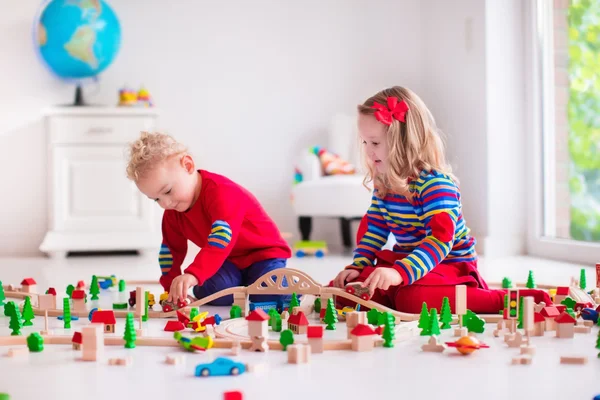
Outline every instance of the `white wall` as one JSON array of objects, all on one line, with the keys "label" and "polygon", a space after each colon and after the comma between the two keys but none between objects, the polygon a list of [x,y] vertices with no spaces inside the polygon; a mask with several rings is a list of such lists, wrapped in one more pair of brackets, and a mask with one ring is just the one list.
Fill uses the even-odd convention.
[{"label": "white wall", "polygon": [[450,2],[443,0],[424,0],[422,4],[424,48],[423,54],[424,98],[436,119],[438,126],[446,136],[448,154],[455,173],[459,179],[465,220],[478,241],[477,251],[483,252],[483,246],[488,230],[488,193],[485,189],[488,175],[486,120],[486,54],[485,3],[480,0],[463,0]]},{"label": "white wall", "polygon": [[[111,105],[117,101],[117,91],[123,84],[147,86],[161,110],[160,126],[190,146],[201,167],[229,176],[253,191],[283,230],[297,232],[289,201],[289,194],[293,178],[293,161],[300,150],[321,143],[330,118],[336,112],[352,112],[356,104],[383,87],[396,84],[408,86],[421,94],[430,83],[428,75],[434,76],[443,99],[455,100],[447,90],[460,84],[444,85],[445,77],[422,69],[423,10],[419,0],[340,0],[292,2],[276,0],[213,2],[206,1],[166,2],[158,0],[111,0],[111,4],[123,23],[123,45],[117,60],[103,75],[99,87],[86,90],[87,101]],[[0,255],[36,254],[47,226],[45,159],[45,143],[39,111],[43,107],[72,101],[73,87],[57,81],[38,62],[31,45],[31,27],[39,0],[22,0],[16,8],[11,0],[0,0],[0,9],[12,11],[0,13],[0,45],[3,61],[0,65],[0,100],[3,112],[0,121],[0,169],[4,171],[0,204]],[[315,238],[326,238],[334,246],[340,242],[337,221],[315,221]],[[461,168],[465,189],[472,188],[466,168]],[[457,145],[451,148],[454,160],[465,154]],[[446,103],[439,101],[435,111],[448,114]],[[465,91],[464,95],[474,102],[481,94]],[[450,129],[456,135],[464,134],[458,129]],[[465,202],[474,202],[467,194]]]},{"label": "white wall", "polygon": [[489,257],[524,253],[526,227],[525,208],[525,134],[523,109],[525,94],[524,88],[523,3],[519,0],[462,0],[450,2],[442,0],[426,0],[422,4],[424,48],[423,53],[425,99],[437,120],[439,126],[447,135],[448,153],[460,181],[465,218],[478,242],[478,251]]},{"label": "white wall", "polygon": [[524,20],[524,9],[525,3],[520,0],[486,0],[486,56],[487,152],[488,232],[485,245],[486,254],[491,257],[507,254],[519,254],[525,252],[526,218],[525,204],[528,194],[526,190],[525,150],[526,136],[524,109],[525,109]]}]

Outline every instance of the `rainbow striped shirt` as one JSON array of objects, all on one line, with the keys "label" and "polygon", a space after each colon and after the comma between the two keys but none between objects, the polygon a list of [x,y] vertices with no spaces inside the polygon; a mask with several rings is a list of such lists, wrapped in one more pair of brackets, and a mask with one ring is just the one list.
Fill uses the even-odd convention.
[{"label": "rainbow striped shirt", "polygon": [[410,285],[424,276],[440,263],[446,260],[450,262],[472,261],[477,258],[475,250],[475,239],[469,235],[469,230],[463,219],[459,188],[449,176],[435,171],[429,172],[423,171],[417,179],[410,182],[409,189],[413,196],[412,203],[405,196],[389,193],[382,199],[374,193],[371,205],[367,212],[368,229],[355,250],[352,268],[361,269],[365,266],[374,266],[375,255],[386,243],[390,233],[394,235],[396,242],[393,249],[394,253],[406,254],[405,258],[396,261],[395,268],[402,276],[404,285]]}]

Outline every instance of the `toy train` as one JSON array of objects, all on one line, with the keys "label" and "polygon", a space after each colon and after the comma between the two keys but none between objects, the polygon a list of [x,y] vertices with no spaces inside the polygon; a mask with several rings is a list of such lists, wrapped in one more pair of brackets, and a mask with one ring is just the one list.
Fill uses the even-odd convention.
[{"label": "toy train", "polygon": [[249,308],[250,312],[255,310],[257,308],[261,309],[266,312],[272,309],[276,309],[277,312],[281,314],[281,313],[289,308],[290,302],[288,301],[284,301],[280,299],[280,300],[268,302],[249,302]]},{"label": "toy train", "polygon": [[[132,290],[134,291],[130,291],[129,299],[128,302],[130,306],[131,307],[135,307],[136,303],[136,290]],[[153,294],[149,292],[148,297],[148,304],[149,308],[152,308],[155,304],[155,298]]]}]

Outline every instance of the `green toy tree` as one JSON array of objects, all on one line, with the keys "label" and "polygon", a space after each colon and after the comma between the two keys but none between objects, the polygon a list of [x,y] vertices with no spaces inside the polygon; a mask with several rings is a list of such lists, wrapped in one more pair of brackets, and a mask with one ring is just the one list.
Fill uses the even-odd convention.
[{"label": "green toy tree", "polygon": [[372,325],[378,325],[378,323],[380,319],[380,315],[381,313],[377,310],[373,308],[367,312],[367,322]]},{"label": "green toy tree", "polygon": [[321,307],[321,301],[320,297],[316,297],[314,303],[314,310],[316,313],[320,313]]},{"label": "green toy tree", "polygon": [[448,297],[444,297],[441,310],[440,319],[442,323],[441,329],[450,329],[451,327],[450,323],[452,322],[452,317],[451,310]]},{"label": "green toy tree", "polygon": [[5,304],[4,309],[4,314],[6,317],[10,317],[15,306],[15,305],[14,301],[9,301]]},{"label": "green toy tree", "polygon": [[597,322],[597,326],[600,327],[600,318],[598,318]]},{"label": "green toy tree", "polygon": [[281,332],[282,330],[282,320],[280,315],[276,313],[275,318],[272,327],[273,331],[277,332]]},{"label": "green toy tree", "polygon": [[467,313],[464,318],[467,321],[463,323],[469,332],[483,333],[485,329],[485,321],[476,315],[476,314],[469,310],[467,310]]},{"label": "green toy tree", "polygon": [[532,289],[536,288],[536,286],[533,275],[533,271],[531,270],[530,269],[527,281],[526,286],[528,289]]},{"label": "green toy tree", "polygon": [[31,322],[35,317],[31,303],[31,299],[29,296],[25,298],[22,317],[23,321],[23,326],[31,326],[34,324]]},{"label": "green toy tree", "polygon": [[585,290],[587,285],[586,280],[586,274],[585,269],[581,269],[580,274],[580,279],[579,284],[580,282],[580,288],[583,290]]},{"label": "green toy tree", "polygon": [[66,289],[66,293],[69,298],[72,298],[72,294],[75,288],[74,289],[74,285],[70,284],[71,285],[68,285]]},{"label": "green toy tree", "polygon": [[19,308],[15,306],[12,309],[10,317],[9,327],[12,331],[10,336],[14,336],[21,335],[20,329],[22,328],[21,314]]},{"label": "green toy tree", "polygon": [[276,309],[272,308],[268,311],[269,321],[269,325],[273,330],[276,317],[277,316],[279,316],[279,314]]},{"label": "green toy tree", "polygon": [[4,300],[6,299],[4,290],[2,285],[3,285],[1,280],[0,283],[0,306],[4,306],[5,305]]},{"label": "green toy tree", "polygon": [[282,332],[281,331],[280,339],[280,343],[281,343],[283,347],[283,351],[287,351],[287,346],[293,344],[294,342],[294,338],[293,333],[291,330],[287,329]]},{"label": "green toy tree", "polygon": [[429,330],[430,326],[429,321],[429,313],[427,307],[427,305],[424,301],[422,307],[418,324],[418,327],[422,329],[420,335],[423,336],[427,336],[431,335],[430,331]]},{"label": "green toy tree", "polygon": [[34,332],[27,337],[27,345],[30,352],[39,352],[43,351],[44,347],[44,345],[43,347],[44,341],[42,337],[39,333],[35,332]]},{"label": "green toy tree", "polygon": [[193,320],[199,313],[199,311],[197,307],[192,307],[194,308],[191,308],[189,317],[190,321],[194,321]]},{"label": "green toy tree", "polygon": [[134,322],[134,318],[133,313],[129,312],[127,315],[126,320],[125,331],[123,339],[125,340],[125,348],[135,348],[136,334]]},{"label": "green toy tree", "polygon": [[523,296],[520,296],[519,299],[518,321],[517,329],[522,329],[523,327],[523,298],[524,300]]},{"label": "green toy tree", "polygon": [[390,312],[384,312],[385,319],[384,328],[382,336],[384,340],[383,346],[390,348],[394,346],[395,330],[395,318]]},{"label": "green toy tree", "polygon": [[432,308],[430,312],[429,321],[429,334],[433,336],[434,335],[440,335],[439,322],[436,308]]},{"label": "green toy tree", "polygon": [[512,288],[512,282],[508,277],[504,277],[502,281],[502,288],[507,289]]},{"label": "green toy tree", "polygon": [[92,280],[90,286],[90,294],[92,295],[91,300],[97,300],[99,299],[98,294],[100,293],[100,289],[96,275],[92,275]]},{"label": "green toy tree", "polygon": [[126,284],[125,280],[120,279],[118,283],[118,288],[119,292],[125,292],[126,290]]},{"label": "green toy tree", "polygon": [[[600,349],[600,331],[599,329],[596,343],[596,349]],[[597,357],[600,358],[600,352],[599,352]],[[600,319],[599,320],[600,322]]]},{"label": "green toy tree", "polygon": [[573,309],[575,306],[577,302],[573,299],[571,297],[567,297],[561,301],[561,304],[564,305],[568,308],[569,308]]},{"label": "green toy tree", "polygon": [[289,314],[292,315],[293,313],[294,308],[300,306],[297,296],[296,292],[292,293],[292,296],[289,307]]},{"label": "green toy tree", "polygon": [[145,291],[144,296],[144,313],[142,316],[142,321],[144,322],[148,321],[149,297],[149,292],[147,291]]},{"label": "green toy tree", "polygon": [[337,312],[334,306],[333,299],[329,297],[324,321],[327,324],[326,329],[329,330],[334,330],[336,329],[336,325],[335,325],[338,321]]},{"label": "green toy tree", "polygon": [[230,318],[233,319],[237,318],[241,318],[242,314],[242,311],[240,306],[238,305],[233,305],[230,310]]},{"label": "green toy tree", "polygon": [[64,298],[63,301],[63,315],[64,329],[70,329],[71,327],[71,316],[69,298]]}]

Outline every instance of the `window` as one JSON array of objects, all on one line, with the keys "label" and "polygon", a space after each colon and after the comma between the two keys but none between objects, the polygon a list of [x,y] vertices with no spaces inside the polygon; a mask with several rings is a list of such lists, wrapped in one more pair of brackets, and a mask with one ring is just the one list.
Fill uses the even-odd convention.
[{"label": "window", "polygon": [[600,262],[600,2],[593,0],[536,0],[533,5],[530,15],[533,38],[531,45],[532,111],[533,186],[531,232],[528,245],[530,254],[583,263]]}]

